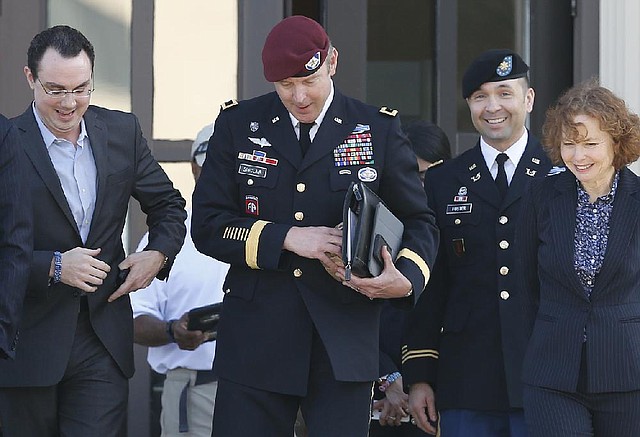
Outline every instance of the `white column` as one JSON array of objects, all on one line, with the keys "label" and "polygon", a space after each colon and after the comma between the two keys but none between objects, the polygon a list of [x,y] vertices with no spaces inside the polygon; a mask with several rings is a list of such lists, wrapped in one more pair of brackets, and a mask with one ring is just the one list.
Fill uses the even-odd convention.
[{"label": "white column", "polygon": [[[601,84],[610,89],[625,100],[630,108],[636,113],[640,113],[640,25],[640,2],[636,0],[600,0],[600,74]],[[635,172],[640,174],[640,163],[636,162],[630,166]]]}]

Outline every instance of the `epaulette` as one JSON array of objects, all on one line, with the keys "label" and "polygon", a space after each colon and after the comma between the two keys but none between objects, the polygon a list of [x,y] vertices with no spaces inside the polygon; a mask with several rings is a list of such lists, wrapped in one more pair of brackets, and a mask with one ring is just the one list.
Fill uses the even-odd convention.
[{"label": "epaulette", "polygon": [[238,101],[234,99],[232,99],[225,102],[221,105],[221,108],[223,111],[238,105]]},{"label": "epaulette", "polygon": [[438,166],[444,162],[444,160],[442,159],[439,160],[434,162],[429,166],[427,170],[431,169],[437,166]]},{"label": "epaulette", "polygon": [[391,109],[385,106],[384,106],[380,108],[379,112],[386,115],[393,117],[394,117],[398,114],[398,110],[396,109]]},{"label": "epaulette", "polygon": [[566,171],[566,167],[563,167],[555,166],[551,168],[548,173],[547,176],[551,176],[559,174],[565,171]]}]

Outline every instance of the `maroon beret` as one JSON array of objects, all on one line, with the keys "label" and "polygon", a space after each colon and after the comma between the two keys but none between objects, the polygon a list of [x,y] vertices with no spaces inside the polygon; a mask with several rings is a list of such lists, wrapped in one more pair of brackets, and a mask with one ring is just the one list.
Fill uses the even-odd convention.
[{"label": "maroon beret", "polygon": [[267,81],[276,82],[291,77],[302,77],[310,75],[317,71],[326,59],[330,43],[329,38],[323,27],[315,21],[306,17],[297,15],[288,17],[277,24],[271,31],[267,37],[262,52],[264,75]]}]

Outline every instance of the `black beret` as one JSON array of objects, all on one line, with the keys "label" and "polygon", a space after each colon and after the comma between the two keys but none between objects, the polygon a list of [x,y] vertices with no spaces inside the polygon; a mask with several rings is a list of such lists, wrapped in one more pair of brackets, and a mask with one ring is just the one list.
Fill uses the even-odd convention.
[{"label": "black beret", "polygon": [[270,32],[266,39],[262,53],[264,75],[267,81],[276,82],[291,77],[302,77],[310,75],[317,71],[326,59],[330,43],[329,38],[323,27],[315,21],[307,17],[296,15],[287,18],[278,23]]},{"label": "black beret", "polygon": [[508,49],[492,49],[483,53],[474,60],[465,71],[462,82],[462,95],[465,100],[484,83],[489,82],[496,82],[511,79],[521,78],[526,76],[529,68],[519,55],[513,51]]}]

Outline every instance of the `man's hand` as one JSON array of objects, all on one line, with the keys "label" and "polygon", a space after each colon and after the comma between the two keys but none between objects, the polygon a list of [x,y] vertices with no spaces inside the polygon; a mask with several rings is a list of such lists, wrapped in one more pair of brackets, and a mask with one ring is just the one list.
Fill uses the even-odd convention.
[{"label": "man's hand", "polygon": [[435,435],[436,433],[436,428],[434,425],[437,421],[437,414],[435,404],[435,397],[432,387],[427,383],[417,383],[410,386],[409,401],[409,410],[415,420],[418,427],[427,433]]},{"label": "man's hand", "polygon": [[402,378],[401,376],[385,389],[385,398],[374,402],[373,409],[380,411],[380,419],[379,421],[381,426],[401,426],[401,418],[408,416],[408,395],[403,391]]},{"label": "man's hand", "polygon": [[[66,252],[62,253],[62,261],[61,282],[65,284],[79,289],[85,292],[95,292],[98,286],[102,284],[107,275],[110,270],[110,266],[106,263],[96,258],[102,249],[92,249],[77,247]],[[49,276],[53,278],[54,265],[54,261],[52,260]]]},{"label": "man's hand", "polygon": [[341,281],[336,273],[341,267],[344,271],[342,264],[342,230],[337,228],[321,227],[293,227],[288,231],[283,244],[283,249],[287,250],[305,258],[316,259],[320,261],[327,272],[336,280]]},{"label": "man's hand", "polygon": [[122,270],[129,269],[129,273],[126,279],[114,293],[108,299],[109,303],[124,295],[137,290],[148,286],[164,265],[165,256],[161,252],[153,250],[149,250],[131,254],[120,263],[118,267]]},{"label": "man's hand", "polygon": [[345,281],[345,272],[344,268],[338,270],[336,274],[345,286],[349,287],[371,299],[378,298],[398,298],[407,297],[410,293],[412,289],[412,284],[395,266],[386,246],[381,247],[381,256],[384,262],[384,267],[382,272],[379,276],[371,278],[362,278],[352,275],[349,281]]},{"label": "man's hand", "polygon": [[174,322],[173,327],[173,331],[174,337],[180,349],[192,351],[208,339],[208,338],[202,331],[198,330],[191,331],[187,329],[188,321],[188,312],[185,312],[180,319]]}]

